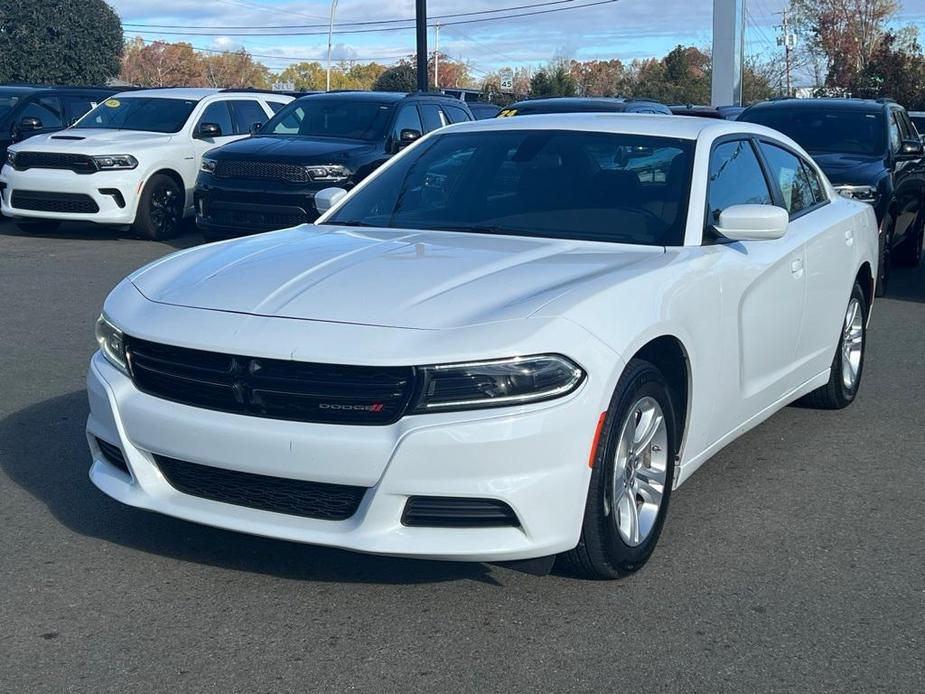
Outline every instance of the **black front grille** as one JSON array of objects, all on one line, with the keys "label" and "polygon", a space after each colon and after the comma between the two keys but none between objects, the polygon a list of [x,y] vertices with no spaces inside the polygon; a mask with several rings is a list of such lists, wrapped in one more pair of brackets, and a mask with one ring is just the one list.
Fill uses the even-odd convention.
[{"label": "black front grille", "polygon": [[509,505],[499,500],[477,498],[437,497],[415,496],[408,499],[401,521],[404,526],[431,527],[457,527],[464,528],[487,527],[518,527],[520,523],[516,515]]},{"label": "black front grille", "polygon": [[95,161],[89,156],[84,154],[22,151],[16,154],[14,167],[18,170],[26,170],[32,168],[59,169],[65,169],[84,174],[94,173],[98,170]]},{"label": "black front grille", "polygon": [[300,225],[313,221],[303,208],[291,206],[248,204],[216,201],[208,203],[205,210],[209,223],[219,226],[225,227],[270,230],[281,229]]},{"label": "black front grille", "polygon": [[124,457],[123,451],[117,446],[101,439],[97,437],[96,442],[104,458],[111,464],[129,475],[130,473]]},{"label": "black front grille", "polygon": [[182,493],[210,500],[284,514],[327,520],[345,520],[354,515],[366,491],[365,487],[303,481],[235,471],[197,464],[162,456],[154,455],[155,462],[169,484]]},{"label": "black front grille", "polygon": [[394,423],[402,416],[412,396],[414,385],[413,367],[372,367],[326,364],[259,358],[203,351],[126,338],[128,355],[134,384],[143,392],[172,401],[199,407],[252,416],[294,421],[366,425],[382,425]]},{"label": "black front grille", "polygon": [[99,211],[99,207],[92,197],[84,194],[61,193],[21,190],[13,190],[11,196],[11,206],[14,208],[37,211],[69,213],[95,213]]},{"label": "black front grille", "polygon": [[285,181],[292,183],[308,183],[312,180],[305,166],[300,165],[272,162],[225,160],[221,160],[216,163],[214,175],[221,178],[236,178]]}]

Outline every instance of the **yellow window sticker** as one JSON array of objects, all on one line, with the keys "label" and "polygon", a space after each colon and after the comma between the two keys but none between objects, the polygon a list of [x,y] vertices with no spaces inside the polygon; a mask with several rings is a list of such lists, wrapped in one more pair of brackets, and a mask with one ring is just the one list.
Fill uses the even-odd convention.
[{"label": "yellow window sticker", "polygon": [[104,102],[104,103],[107,107],[112,108],[117,108],[119,107],[121,103],[119,100],[115,99],[109,99]]},{"label": "yellow window sticker", "polygon": [[517,115],[517,109],[503,109],[498,115],[498,117],[511,117]]}]

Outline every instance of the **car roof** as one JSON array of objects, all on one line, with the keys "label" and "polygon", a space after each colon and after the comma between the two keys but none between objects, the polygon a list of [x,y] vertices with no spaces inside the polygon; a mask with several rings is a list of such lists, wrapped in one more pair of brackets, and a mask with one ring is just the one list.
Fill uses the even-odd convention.
[{"label": "car roof", "polygon": [[198,101],[219,94],[246,94],[250,95],[259,94],[269,95],[272,93],[263,91],[246,89],[236,90],[209,88],[157,88],[153,89],[147,89],[131,90],[119,92],[117,96],[136,97],[182,99]]},{"label": "car roof", "polygon": [[650,104],[656,106],[662,106],[658,102],[640,99],[627,99],[620,97],[549,97],[523,100],[515,103],[507,108],[517,110],[519,114],[565,112],[624,112],[631,106],[639,104]]},{"label": "car roof", "polygon": [[500,118],[459,123],[434,132],[438,134],[450,132],[464,132],[484,130],[565,130],[642,135],[693,140],[703,137],[716,138],[726,135],[751,134],[771,137],[800,149],[791,139],[776,131],[761,125],[745,122],[684,116],[673,116],[657,114],[619,113],[569,113],[565,114],[539,114],[526,118]]},{"label": "car roof", "polygon": [[327,92],[321,92],[300,97],[300,99],[326,99],[335,98],[342,99],[347,98],[351,100],[381,103],[387,102],[391,103],[400,101],[411,95],[405,92],[368,91],[338,90]]},{"label": "car roof", "polygon": [[891,101],[850,98],[787,98],[756,103],[749,107],[745,112],[772,110],[781,110],[822,108],[828,110],[854,110],[874,113],[882,111],[886,106],[896,103]]},{"label": "car roof", "polygon": [[120,90],[115,88],[100,86],[93,87],[60,85],[61,86],[49,85],[0,84],[0,90],[10,92],[25,94],[30,93],[62,91],[78,93],[86,92],[91,93],[97,93],[101,92],[114,93]]}]

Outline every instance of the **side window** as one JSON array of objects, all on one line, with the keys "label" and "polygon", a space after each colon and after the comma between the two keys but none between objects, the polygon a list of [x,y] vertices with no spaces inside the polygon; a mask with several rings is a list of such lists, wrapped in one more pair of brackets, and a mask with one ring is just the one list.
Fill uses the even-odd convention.
[{"label": "side window", "polygon": [[425,130],[428,132],[435,130],[447,125],[445,116],[438,105],[426,103],[421,105],[421,108]]},{"label": "side window", "polygon": [[65,126],[65,117],[62,111],[61,103],[59,97],[42,97],[28,103],[20,114],[20,120],[23,118],[36,118],[41,121],[43,128],[60,128]]},{"label": "side window", "polygon": [[93,97],[81,95],[64,95],[62,99],[64,107],[64,114],[68,125],[71,125],[96,106],[99,101],[105,100],[105,97]]},{"label": "side window", "polygon": [[897,111],[896,114],[899,123],[901,134],[903,140],[918,140],[918,134],[916,130],[905,111]]},{"label": "side window", "polygon": [[274,114],[278,113],[286,104],[274,101],[267,101],[268,104]]},{"label": "side window", "polygon": [[258,101],[254,100],[235,100],[228,102],[233,112],[236,127],[234,132],[237,134],[248,134],[251,128],[255,123],[264,124],[268,119],[267,115]]},{"label": "side window", "polygon": [[197,127],[203,123],[213,123],[217,125],[221,128],[221,136],[227,136],[235,133],[227,101],[217,101],[208,105],[199,120]]},{"label": "side window", "polygon": [[828,201],[828,197],[824,187],[816,171],[804,160],[802,164],[810,186],[816,204]]},{"label": "side window", "polygon": [[889,118],[889,133],[891,150],[895,153],[899,152],[901,145],[901,139],[900,129],[896,119],[896,115],[894,111]]},{"label": "side window", "polygon": [[772,204],[772,200],[766,179],[751,144],[744,140],[727,142],[717,145],[711,155],[709,174],[709,190],[708,195],[709,211],[708,224],[718,225],[720,213],[728,207],[741,204]]},{"label": "side window", "polygon": [[447,116],[450,123],[468,122],[470,118],[464,109],[451,105],[443,105],[443,109]]},{"label": "side window", "polygon": [[425,132],[416,106],[412,104],[402,106],[396,118],[393,134],[396,139],[400,136],[401,131],[407,129],[415,130],[421,133]]},{"label": "side window", "polygon": [[810,180],[799,158],[795,155],[786,150],[762,141],[761,148],[769,168],[771,176],[777,183],[782,194],[786,209],[793,215],[798,213],[815,205],[816,201]]}]

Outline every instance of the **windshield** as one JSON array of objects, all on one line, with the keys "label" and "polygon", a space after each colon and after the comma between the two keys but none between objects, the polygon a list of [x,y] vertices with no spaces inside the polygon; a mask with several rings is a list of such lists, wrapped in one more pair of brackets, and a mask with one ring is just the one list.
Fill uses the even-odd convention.
[{"label": "windshield", "polygon": [[77,128],[97,128],[167,133],[175,133],[181,130],[198,102],[194,100],[142,97],[120,97],[107,99],[87,114],[72,127]]},{"label": "windshield", "polygon": [[285,135],[293,136],[345,138],[363,140],[374,140],[384,137],[391,109],[388,104],[346,99],[332,99],[328,98],[316,99],[309,98],[292,102],[279,112],[260,130],[260,134]]},{"label": "windshield", "polygon": [[19,101],[21,96],[0,91],[0,119],[2,119],[9,114]]},{"label": "windshield", "polygon": [[842,109],[802,108],[762,109],[744,112],[739,120],[760,124],[778,130],[791,138],[810,153],[837,153],[882,156],[886,150],[885,128],[882,114]]},{"label": "windshield", "polygon": [[691,175],[692,142],[688,140],[608,133],[522,129],[505,131],[450,133],[433,136],[381,171],[324,223],[335,225],[444,230],[616,242],[646,245],[683,245]]}]

